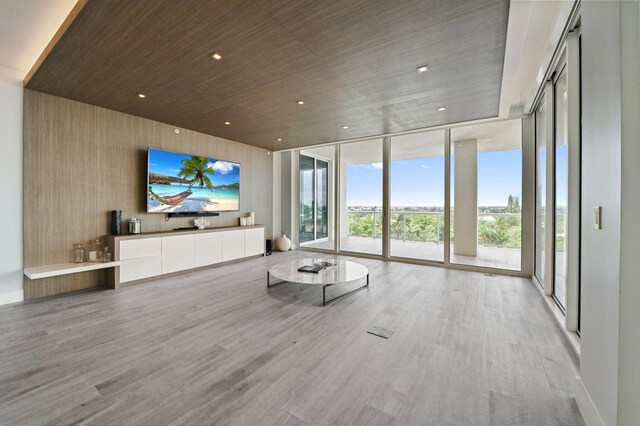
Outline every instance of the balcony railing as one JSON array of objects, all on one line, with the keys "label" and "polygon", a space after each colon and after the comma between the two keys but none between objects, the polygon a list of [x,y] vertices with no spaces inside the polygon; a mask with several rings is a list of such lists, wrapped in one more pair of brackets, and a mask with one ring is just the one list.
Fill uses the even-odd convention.
[{"label": "balcony railing", "polygon": [[[443,243],[445,233],[444,212],[406,211],[391,211],[390,238],[395,240],[436,243]],[[521,244],[521,213],[478,213],[478,244],[487,247],[520,248]],[[376,210],[368,210],[366,211],[347,211],[349,222],[348,235],[352,236],[378,238],[382,238],[382,211]],[[456,215],[452,211],[451,219],[452,225]],[[454,244],[453,225],[452,227],[451,242]]]},{"label": "balcony railing", "polygon": [[[436,242],[444,242],[444,213],[440,212],[423,212],[401,211],[392,211],[391,222],[390,235],[392,239],[407,241]],[[349,221],[349,236],[356,236],[378,238],[382,237],[382,211],[348,211]]]}]

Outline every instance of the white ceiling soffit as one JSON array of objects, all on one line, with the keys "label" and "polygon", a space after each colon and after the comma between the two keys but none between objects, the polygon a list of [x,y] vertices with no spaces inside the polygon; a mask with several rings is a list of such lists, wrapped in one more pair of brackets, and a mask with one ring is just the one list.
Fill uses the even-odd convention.
[{"label": "white ceiling soffit", "polygon": [[[451,129],[451,142],[476,139],[479,152],[490,152],[522,149],[522,128],[520,119],[509,119],[457,127]],[[392,161],[439,157],[444,157],[444,145],[445,135],[443,130],[430,131],[396,136],[391,136],[391,157]],[[355,165],[362,164],[374,164],[381,167],[382,157],[382,137],[374,140],[341,144],[341,159],[343,163]],[[303,155],[319,156],[328,159],[333,158],[334,146],[323,146],[315,148],[302,150]]]},{"label": "white ceiling soffit", "polygon": [[327,145],[319,147],[310,149],[302,149],[299,154],[324,159],[334,159],[335,155],[335,145]]},{"label": "white ceiling soffit", "polygon": [[522,149],[522,139],[521,120],[515,119],[513,120],[506,120],[489,123],[459,127],[451,129],[451,142],[454,143],[460,141],[473,139],[477,140],[479,152],[488,152],[508,150],[517,150]]},{"label": "white ceiling soffit", "polygon": [[509,14],[505,55],[499,112],[499,117],[504,118],[521,115],[529,111],[537,90],[541,83],[554,51],[559,41],[574,4],[574,0],[554,1],[511,0]]},{"label": "white ceiling soffit", "polygon": [[0,0],[0,66],[15,73],[17,79],[22,80],[26,75],[76,4],[77,0]]}]

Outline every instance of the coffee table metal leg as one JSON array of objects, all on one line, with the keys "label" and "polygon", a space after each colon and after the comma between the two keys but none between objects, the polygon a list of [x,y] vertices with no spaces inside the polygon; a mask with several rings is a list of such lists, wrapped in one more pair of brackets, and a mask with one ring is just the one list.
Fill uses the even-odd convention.
[{"label": "coffee table metal leg", "polygon": [[270,274],[268,270],[267,273],[267,288],[271,288],[278,285],[286,283],[286,281],[282,281],[271,284],[270,279]]},{"label": "coffee table metal leg", "polygon": [[331,284],[323,285],[323,306],[326,306],[326,304],[330,303],[345,296],[349,295],[369,286],[369,274],[367,274],[366,279],[366,284],[359,287],[355,289],[335,297],[329,300],[326,300],[326,288],[331,286],[334,284]]}]

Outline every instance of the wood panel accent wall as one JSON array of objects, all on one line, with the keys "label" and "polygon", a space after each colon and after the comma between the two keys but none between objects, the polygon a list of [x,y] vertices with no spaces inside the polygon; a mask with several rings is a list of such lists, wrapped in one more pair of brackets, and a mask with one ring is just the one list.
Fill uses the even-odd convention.
[{"label": "wood panel accent wall", "polygon": [[[192,225],[192,219],[182,218],[165,221],[165,214],[146,214],[146,186],[147,152],[148,147],[221,159],[241,163],[240,212],[225,212],[210,218],[212,226],[231,226],[237,224],[239,216],[249,211],[255,211],[257,223],[266,224],[265,235],[271,236],[272,212],[272,158],[267,150],[184,129],[176,133],[174,126],[25,89],[24,100],[24,267],[70,262],[73,243],[87,243],[93,239],[109,234],[109,211],[116,209],[123,210],[123,222],[134,216],[142,219],[143,232],[170,230]],[[24,277],[25,300],[105,285],[106,276],[104,270],[31,281]]]}]

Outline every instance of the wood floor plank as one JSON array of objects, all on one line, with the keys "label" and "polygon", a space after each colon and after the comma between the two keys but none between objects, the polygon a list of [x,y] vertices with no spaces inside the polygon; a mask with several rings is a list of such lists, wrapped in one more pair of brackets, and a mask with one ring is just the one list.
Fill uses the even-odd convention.
[{"label": "wood floor plank", "polygon": [[[572,394],[577,363],[531,280],[366,259],[352,259],[370,268],[371,286],[323,307],[321,288],[286,283],[266,289],[266,269],[279,262],[310,256],[303,252],[289,252],[154,280],[119,290],[95,291],[0,307],[0,424],[134,424],[315,425],[336,424],[453,425],[584,424]],[[372,324],[394,328],[390,340],[365,333]]]}]

